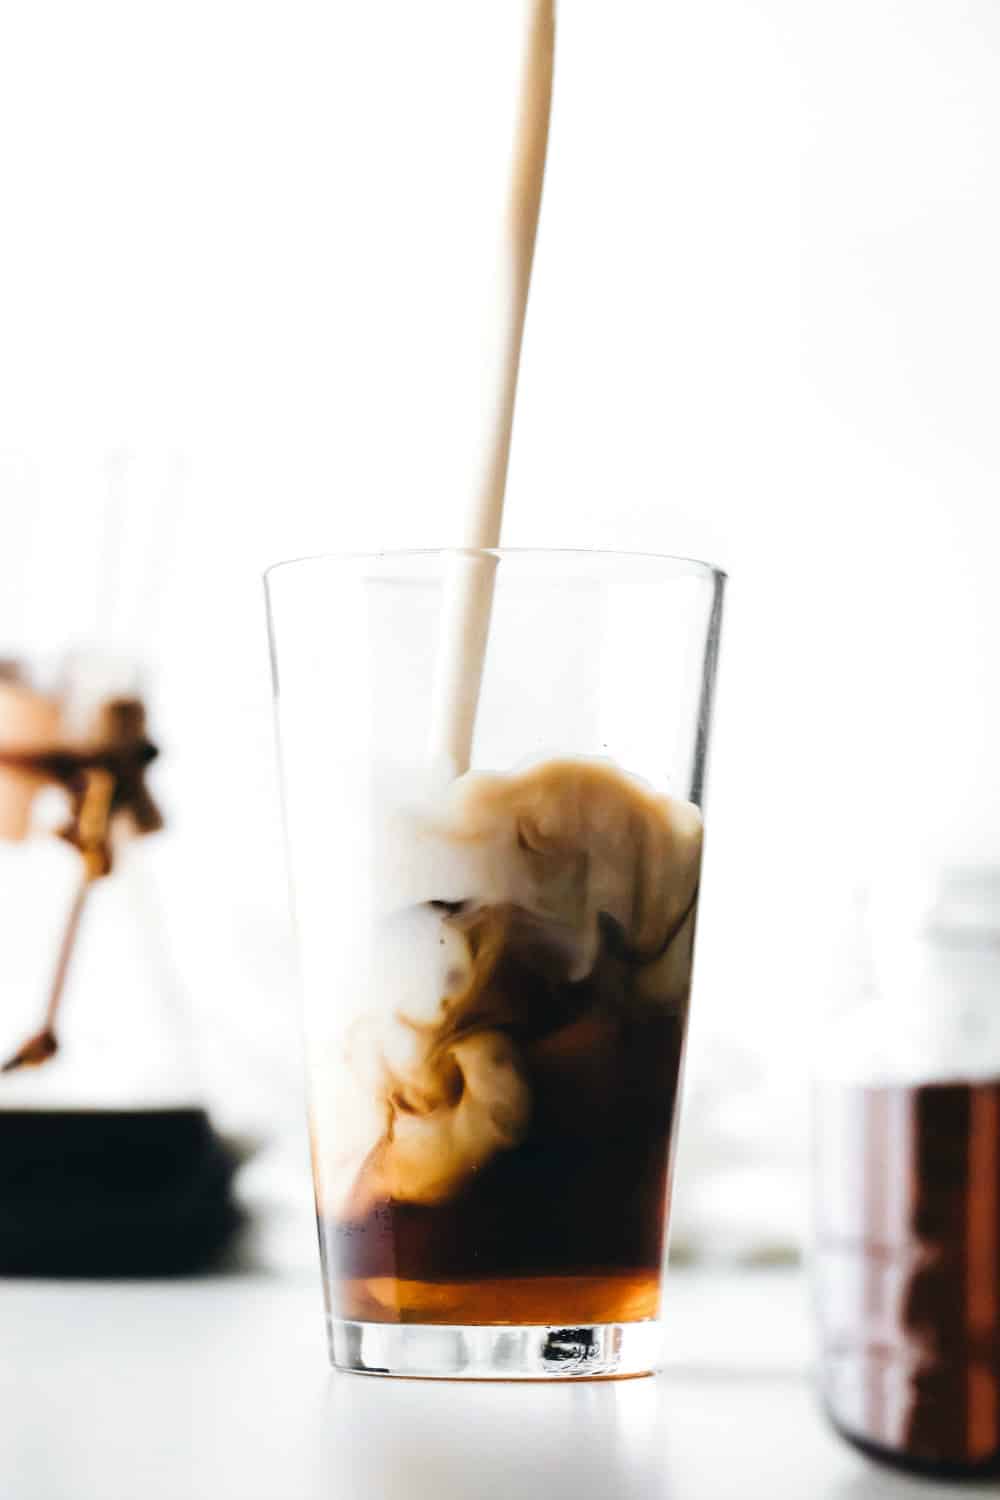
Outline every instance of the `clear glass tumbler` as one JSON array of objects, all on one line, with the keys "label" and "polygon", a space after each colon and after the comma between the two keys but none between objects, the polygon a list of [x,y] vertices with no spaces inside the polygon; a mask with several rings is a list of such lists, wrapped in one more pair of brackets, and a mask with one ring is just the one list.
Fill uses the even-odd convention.
[{"label": "clear glass tumbler", "polygon": [[[332,1363],[368,1373],[473,1378],[539,1378],[647,1373],[658,1364],[660,1300],[701,855],[703,792],[725,575],[703,563],[657,556],[501,550],[495,553],[419,552],[305,559],[270,569],[267,590],[292,888],[305,1004],[310,1120]],[[434,749],[442,663],[449,651],[454,595],[468,575],[494,592],[469,771],[457,776]]]}]

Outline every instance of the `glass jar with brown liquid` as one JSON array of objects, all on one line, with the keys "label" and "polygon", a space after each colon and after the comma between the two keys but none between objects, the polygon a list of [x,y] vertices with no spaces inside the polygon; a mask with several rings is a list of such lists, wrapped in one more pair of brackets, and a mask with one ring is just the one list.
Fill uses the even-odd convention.
[{"label": "glass jar with brown liquid", "polygon": [[815,1093],[815,1281],[823,1400],[840,1433],[872,1455],[930,1475],[1000,1473],[1000,870],[978,867],[941,869],[929,879],[899,880],[873,911],[874,967],[870,1000],[844,1029]]}]

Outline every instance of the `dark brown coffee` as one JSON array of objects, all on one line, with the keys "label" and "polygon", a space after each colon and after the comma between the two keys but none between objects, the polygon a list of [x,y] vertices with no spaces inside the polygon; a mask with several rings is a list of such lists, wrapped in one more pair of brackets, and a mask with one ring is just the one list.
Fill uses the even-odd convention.
[{"label": "dark brown coffee", "polygon": [[878,1456],[927,1472],[1000,1472],[1000,1081],[875,1087],[825,1085],[818,1099],[817,1308],[822,1334],[822,1390],[832,1420],[845,1436]]},{"label": "dark brown coffee", "polygon": [[400,821],[382,850],[386,873],[403,875],[430,899],[390,911],[377,924],[343,1008],[350,1017],[337,1040],[314,1052],[310,1083],[317,1198],[331,1314],[359,1321],[578,1326],[640,1320],[657,1316],[700,869],[701,821],[697,808],[653,792],[605,762],[547,761],[510,775],[474,773],[452,784],[444,804]]},{"label": "dark brown coffee", "polygon": [[[477,1003],[478,1014],[463,1013],[460,1025],[469,1033],[481,1024],[508,1037],[518,1056],[532,1104],[529,1124],[516,1145],[493,1155],[455,1194],[435,1203],[403,1203],[378,1190],[360,1215],[320,1219],[327,1269],[335,1276],[335,1315],[365,1320],[470,1323],[578,1323],[628,1321],[657,1315],[671,1144],[683,1048],[683,1013],[667,1012],[636,997],[635,980],[644,963],[625,952],[620,933],[607,925],[601,956],[587,979],[574,983],[553,975],[557,960],[539,944],[506,945]],[[355,1199],[367,1200],[363,1170]]]}]

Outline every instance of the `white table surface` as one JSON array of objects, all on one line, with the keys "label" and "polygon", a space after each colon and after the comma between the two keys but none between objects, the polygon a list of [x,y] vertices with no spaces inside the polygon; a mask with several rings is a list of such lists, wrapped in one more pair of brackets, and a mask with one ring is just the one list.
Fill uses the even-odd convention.
[{"label": "white table surface", "polygon": [[251,1275],[168,1283],[0,1282],[0,1490],[5,1500],[419,1500],[648,1500],[905,1500],[921,1496],[969,1497],[969,1486],[922,1484],[870,1465],[831,1433],[817,1410],[809,1380],[809,1328],[801,1279],[788,1271],[724,1276],[673,1272],[668,1292],[669,1364],[657,1379],[552,1385],[434,1383],[336,1375],[327,1366],[317,1281]]}]

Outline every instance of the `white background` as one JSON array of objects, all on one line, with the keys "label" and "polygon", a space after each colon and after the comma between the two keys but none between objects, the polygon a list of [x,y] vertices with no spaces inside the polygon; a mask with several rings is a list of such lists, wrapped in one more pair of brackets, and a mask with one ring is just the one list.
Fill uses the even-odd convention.
[{"label": "white background", "polygon": [[[695,6],[636,0],[562,0],[549,171],[525,354],[505,536],[508,544],[602,545],[706,555],[732,572],[713,773],[695,1032],[702,1056],[751,1045],[762,1073],[755,1094],[738,1068],[725,1131],[748,1139],[799,1132],[797,1096],[816,1016],[850,979],[851,901],[872,856],[900,827],[952,848],[1000,853],[996,566],[1000,461],[1000,14],[991,0],[708,0]],[[0,449],[25,455],[47,505],[47,572],[74,569],[67,542],[110,449],[181,455],[186,502],[155,642],[161,736],[169,752],[160,783],[175,829],[165,853],[173,939],[201,1026],[207,1086],[229,1122],[260,1129],[297,1121],[299,1081],[259,572],[270,560],[307,551],[456,541],[483,429],[497,243],[524,9],[519,0],[175,1],[0,0]],[[24,503],[20,477],[0,495],[6,518]]]}]

